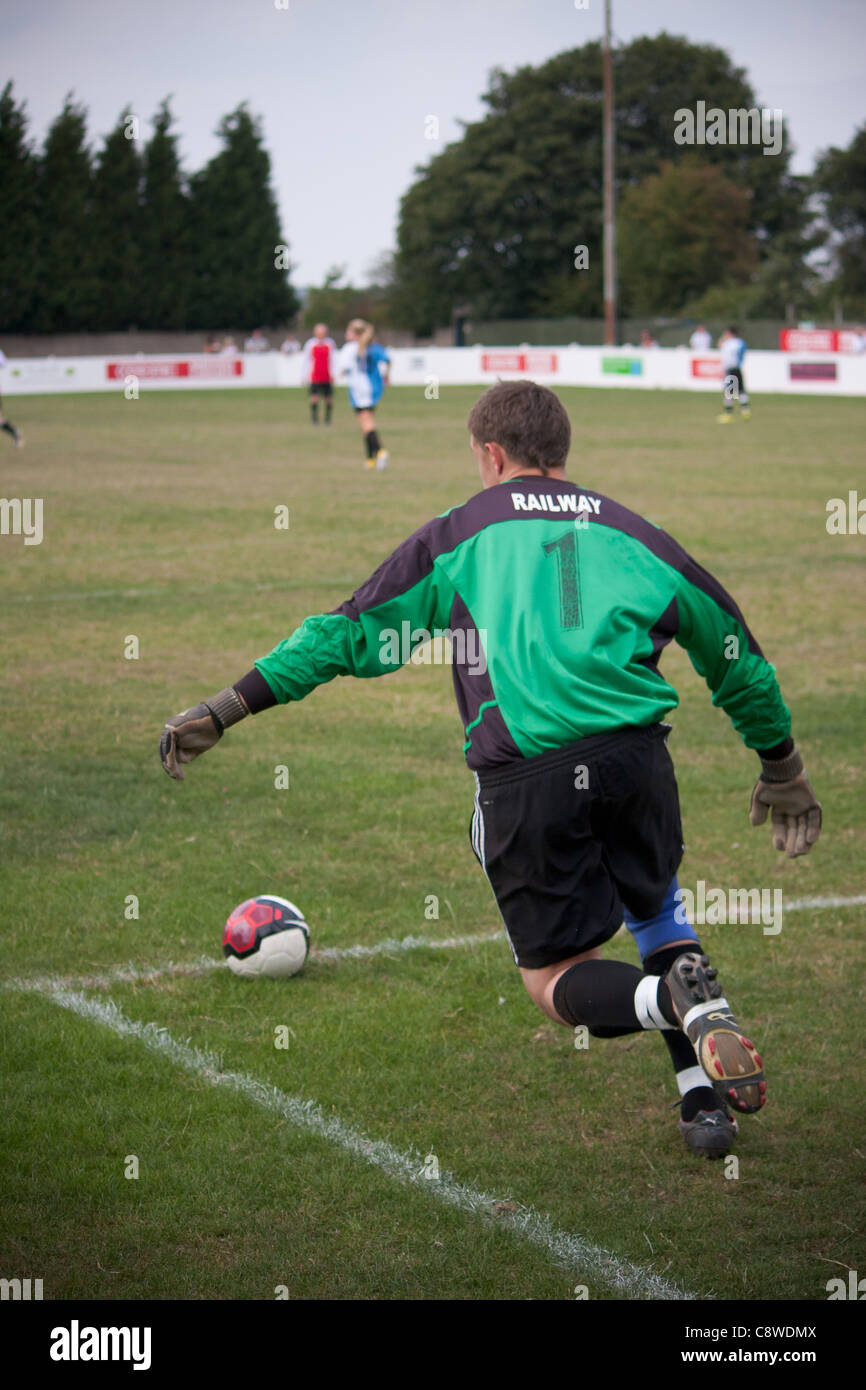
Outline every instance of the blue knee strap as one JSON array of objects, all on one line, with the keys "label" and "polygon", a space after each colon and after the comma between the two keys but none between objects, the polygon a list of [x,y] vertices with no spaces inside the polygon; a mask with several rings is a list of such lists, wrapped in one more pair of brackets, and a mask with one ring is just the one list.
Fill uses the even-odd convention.
[{"label": "blue knee strap", "polygon": [[[676,875],[669,886],[660,913],[651,919],[640,920],[624,908],[625,925],[634,938],[638,948],[642,962],[652,953],[676,941],[699,939],[686,918],[684,908],[677,897],[678,881]],[[680,920],[675,919],[675,912]]]}]

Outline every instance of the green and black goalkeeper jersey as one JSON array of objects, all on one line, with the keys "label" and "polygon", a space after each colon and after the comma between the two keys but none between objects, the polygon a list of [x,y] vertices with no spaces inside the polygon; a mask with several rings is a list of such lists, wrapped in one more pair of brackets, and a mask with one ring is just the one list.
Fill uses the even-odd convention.
[{"label": "green and black goalkeeper jersey", "polygon": [[685,650],[748,747],[766,751],[788,738],[791,722],[774,674],[733,599],[670,535],[610,498],[547,476],[517,477],[483,491],[417,530],[334,612],[311,617],[256,665],[278,703],[298,700],[335,676],[377,677],[397,669],[417,646],[439,632],[451,638],[454,683],[468,765],[473,769],[531,757],[597,733],[657,722],[678,703],[678,695],[658,669],[663,648],[674,638]]}]

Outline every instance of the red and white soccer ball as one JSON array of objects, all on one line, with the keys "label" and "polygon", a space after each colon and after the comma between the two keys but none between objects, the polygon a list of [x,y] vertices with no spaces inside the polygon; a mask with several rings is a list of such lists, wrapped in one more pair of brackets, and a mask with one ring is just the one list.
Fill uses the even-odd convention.
[{"label": "red and white soccer ball", "polygon": [[301,911],[290,901],[274,895],[264,895],[243,901],[229,916],[223,932],[223,951],[230,969],[237,975],[244,977],[288,978],[299,972],[306,961],[309,949],[309,928]]}]

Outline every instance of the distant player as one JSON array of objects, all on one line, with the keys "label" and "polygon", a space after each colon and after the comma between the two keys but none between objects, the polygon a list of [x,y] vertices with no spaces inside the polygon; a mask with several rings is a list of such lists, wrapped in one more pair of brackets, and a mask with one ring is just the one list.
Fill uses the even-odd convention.
[{"label": "distant player", "polygon": [[325,404],[325,424],[330,426],[332,418],[333,388],[333,375],[336,365],[337,345],[328,334],[327,325],[320,323],[315,325],[312,335],[303,346],[303,380],[309,387],[310,410],[312,423],[318,424],[319,399],[323,399]]},{"label": "distant player", "polygon": [[339,372],[346,376],[351,404],[357,415],[365,443],[367,468],[383,470],[388,464],[389,455],[382,445],[375,426],[374,410],[389,382],[390,356],[385,348],[374,341],[373,325],[359,318],[351,321],[345,331],[346,342],[339,356]]},{"label": "distant player", "polygon": [[[22,447],[24,442],[20,433],[11,421],[7,420],[3,414],[2,405],[2,396],[0,396],[0,429],[9,434],[17,447]],[[8,359],[0,348],[0,372],[7,366]]]},{"label": "distant player", "polygon": [[717,418],[719,423],[729,423],[733,418],[734,404],[738,401],[742,418],[749,419],[751,414],[748,395],[745,388],[742,366],[747,346],[735,327],[729,327],[720,335],[719,343],[723,380],[724,411]]},{"label": "distant player", "polygon": [[700,352],[709,350],[712,346],[712,336],[703,324],[699,323],[691,335],[689,342],[692,351]]},{"label": "distant player", "polygon": [[[308,619],[231,687],[167,720],[159,745],[163,767],[178,780],[184,765],[216,744],[225,728],[275,705],[296,702],[339,674],[373,678],[397,669],[392,633],[405,623],[416,647],[437,630],[450,632],[464,752],[476,784],[469,840],[495,896],[517,966],[530,997],[548,1018],[598,1039],[660,1031],[669,1051],[681,1097],[680,1130],[690,1151],[720,1158],[738,1133],[733,1111],[757,1112],[766,1098],[761,1057],[739,1024],[678,898],[677,871],[683,851],[679,798],[664,719],[679,697],[659,668],[662,651],[673,638],[683,647],[761,766],[748,813],[754,826],[772,816],[773,844],[792,858],[808,853],[820,832],[821,810],[791,736],[791,718],[770,665],[732,597],[673,537],[613,499],[566,479],[571,431],[567,413],[553,391],[521,380],[494,386],[478,399],[467,420],[483,490],[418,528],[338,609]],[[600,956],[624,920],[637,945],[642,967]],[[641,1101],[636,1096],[624,1106],[623,1125]]]}]

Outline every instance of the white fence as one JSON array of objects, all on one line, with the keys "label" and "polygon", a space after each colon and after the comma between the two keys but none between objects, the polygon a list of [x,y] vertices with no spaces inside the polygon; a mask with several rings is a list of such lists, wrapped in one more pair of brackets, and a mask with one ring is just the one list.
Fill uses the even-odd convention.
[{"label": "white fence", "polygon": [[[392,349],[392,384],[424,389],[459,384],[485,386],[499,379],[526,377],[548,384],[619,388],[720,391],[722,377],[718,353],[694,353],[683,348],[649,349],[583,347],[447,348]],[[12,358],[0,376],[0,387],[6,395],[109,391],[133,393],[154,389],[216,389],[254,387],[300,387],[302,356],[269,352],[258,355],[164,355],[121,357]],[[752,351],[747,354],[743,371],[749,392],[866,396],[866,353]]]}]

